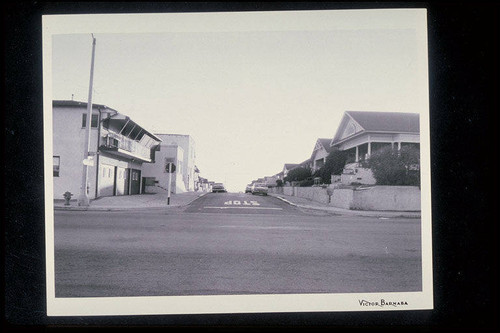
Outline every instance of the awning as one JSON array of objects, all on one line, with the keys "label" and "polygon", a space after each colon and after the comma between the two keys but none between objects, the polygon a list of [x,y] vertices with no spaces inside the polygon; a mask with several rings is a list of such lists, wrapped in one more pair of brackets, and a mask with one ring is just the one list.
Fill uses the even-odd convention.
[{"label": "awning", "polygon": [[124,128],[125,124],[127,127],[125,130],[126,133],[120,133],[132,138],[136,135],[141,132],[141,131],[149,136],[158,142],[162,142],[161,138],[160,138],[134,121],[129,117],[119,113],[116,114],[104,120],[111,122],[109,123],[114,125],[120,128]]}]

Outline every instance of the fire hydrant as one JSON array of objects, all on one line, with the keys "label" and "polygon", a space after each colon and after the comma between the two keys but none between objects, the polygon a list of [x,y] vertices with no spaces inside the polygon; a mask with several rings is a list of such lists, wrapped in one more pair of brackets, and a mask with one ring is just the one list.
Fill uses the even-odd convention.
[{"label": "fire hydrant", "polygon": [[65,200],[65,204],[63,204],[67,206],[70,205],[71,196],[72,198],[73,194],[71,192],[67,191],[63,194]]}]

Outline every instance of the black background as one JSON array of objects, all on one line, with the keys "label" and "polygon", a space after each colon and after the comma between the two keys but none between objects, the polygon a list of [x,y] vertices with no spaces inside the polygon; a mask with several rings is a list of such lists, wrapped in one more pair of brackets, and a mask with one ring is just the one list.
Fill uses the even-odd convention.
[{"label": "black background", "polygon": [[[498,132],[499,56],[499,6],[494,2],[373,2],[239,3],[87,2],[3,1],[2,6],[3,76],[3,102],[2,119],[4,123],[4,175],[1,180],[4,191],[4,286],[5,290],[3,328],[9,330],[54,330],[71,327],[158,327],[196,329],[257,329],[320,328],[341,329],[356,328],[411,331],[458,330],[474,330],[481,331],[498,329],[498,248],[497,244],[499,148]],[[92,317],[47,317],[45,302],[45,272],[42,79],[41,16],[47,14],[145,13],[162,12],[349,9],[402,8],[428,8],[432,187],[434,294],[435,309],[427,311],[242,314]]]}]

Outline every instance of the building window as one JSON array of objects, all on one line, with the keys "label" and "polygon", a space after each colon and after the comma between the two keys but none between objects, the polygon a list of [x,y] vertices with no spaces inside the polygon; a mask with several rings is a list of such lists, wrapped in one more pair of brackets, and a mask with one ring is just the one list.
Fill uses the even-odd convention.
[{"label": "building window", "polygon": [[[91,121],[91,128],[97,128],[98,120],[98,115],[94,115],[93,113]],[[82,115],[82,128],[86,128],[87,122],[87,114],[85,113],[83,114]]]},{"label": "building window", "polygon": [[55,177],[59,177],[60,165],[60,156],[53,156],[53,176]]}]

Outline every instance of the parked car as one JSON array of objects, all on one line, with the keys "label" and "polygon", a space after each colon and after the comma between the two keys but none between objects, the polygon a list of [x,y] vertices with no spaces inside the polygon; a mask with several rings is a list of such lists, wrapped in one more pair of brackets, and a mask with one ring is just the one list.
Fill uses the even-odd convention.
[{"label": "parked car", "polygon": [[227,191],[222,183],[215,183],[212,187],[212,192],[214,193],[218,193],[218,192],[222,193],[226,193]]},{"label": "parked car", "polygon": [[245,193],[252,193],[252,186],[253,185],[249,184],[246,186]]},{"label": "parked car", "polygon": [[252,195],[259,194],[263,195],[267,195],[268,193],[268,188],[266,184],[262,183],[255,183],[252,187],[252,192],[251,190]]}]

